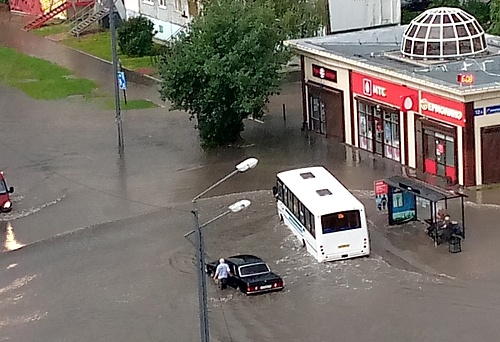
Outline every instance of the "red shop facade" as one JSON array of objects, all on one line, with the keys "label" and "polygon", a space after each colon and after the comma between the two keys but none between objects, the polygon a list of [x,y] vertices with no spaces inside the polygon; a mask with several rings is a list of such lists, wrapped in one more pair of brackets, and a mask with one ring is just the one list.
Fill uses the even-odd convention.
[{"label": "red shop facade", "polygon": [[467,115],[471,117],[470,123],[473,124],[473,108],[459,101],[437,95],[431,92],[417,89],[369,75],[351,71],[351,92],[353,105],[351,115],[353,141],[356,147],[412,167],[425,174],[444,180],[449,184],[474,185],[474,143],[472,135],[466,136]]}]

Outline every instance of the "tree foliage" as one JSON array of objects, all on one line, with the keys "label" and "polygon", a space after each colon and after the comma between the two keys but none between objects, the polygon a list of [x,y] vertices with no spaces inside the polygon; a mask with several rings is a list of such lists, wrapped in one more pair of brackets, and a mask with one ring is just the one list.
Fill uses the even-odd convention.
[{"label": "tree foliage", "polygon": [[[480,0],[431,0],[429,4],[428,8],[445,7],[457,7],[462,9],[474,16],[486,32],[490,26],[494,24],[494,20],[492,20],[495,14],[499,16],[498,10],[495,10],[489,3],[499,2],[499,0],[492,0],[488,3]],[[407,24],[423,11],[414,11],[403,9],[402,12],[402,17],[401,24]],[[500,18],[496,21],[500,24]]]},{"label": "tree foliage", "polygon": [[491,25],[488,32],[494,35],[500,35],[500,0],[491,0],[489,5],[490,7],[490,15]]},{"label": "tree foliage", "polygon": [[310,37],[318,35],[320,28],[325,27],[328,19],[326,0],[256,0],[259,2],[264,3],[268,2],[274,10],[277,19],[283,35],[289,39],[298,38]]},{"label": "tree foliage", "polygon": [[464,10],[472,15],[476,18],[485,31],[490,25],[490,6],[486,3],[482,1],[478,0],[465,0],[461,6]]},{"label": "tree foliage", "polygon": [[221,146],[237,142],[244,127],[243,121],[248,115],[259,119],[263,114],[263,109],[270,96],[279,89],[281,78],[279,71],[288,60],[289,54],[279,47],[283,37],[274,10],[268,3],[240,0],[214,0],[204,4],[203,14],[193,20],[186,33],[182,33],[172,42],[168,53],[160,64],[159,70],[162,81],[160,91],[161,97],[172,102],[172,108],[186,111],[196,120],[203,146]]},{"label": "tree foliage", "polygon": [[148,18],[141,16],[131,18],[126,21],[121,23],[117,30],[118,40],[118,44],[121,52],[129,56],[136,56],[140,57],[150,55],[153,45],[153,38],[156,33],[154,29],[154,24]]},{"label": "tree foliage", "polygon": [[429,8],[442,7],[461,7],[461,1],[459,0],[431,0]]}]

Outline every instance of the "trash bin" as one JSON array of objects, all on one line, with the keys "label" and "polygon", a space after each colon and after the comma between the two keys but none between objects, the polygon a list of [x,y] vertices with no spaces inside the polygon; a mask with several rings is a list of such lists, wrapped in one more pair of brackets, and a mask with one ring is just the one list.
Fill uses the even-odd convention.
[{"label": "trash bin", "polygon": [[449,252],[452,253],[457,253],[461,252],[461,244],[462,240],[461,236],[456,235],[452,235],[449,240]]}]

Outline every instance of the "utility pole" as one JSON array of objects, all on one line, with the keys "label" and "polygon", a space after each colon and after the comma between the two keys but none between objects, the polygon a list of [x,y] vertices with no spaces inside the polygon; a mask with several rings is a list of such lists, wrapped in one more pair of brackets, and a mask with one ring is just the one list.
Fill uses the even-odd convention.
[{"label": "utility pole", "polygon": [[114,90],[115,104],[115,120],[117,125],[118,145],[119,149],[123,149],[124,145],[123,131],[121,114],[120,107],[120,101],[118,81],[118,63],[116,41],[116,10],[114,0],[109,0],[109,19],[111,35],[112,53],[113,75]]}]

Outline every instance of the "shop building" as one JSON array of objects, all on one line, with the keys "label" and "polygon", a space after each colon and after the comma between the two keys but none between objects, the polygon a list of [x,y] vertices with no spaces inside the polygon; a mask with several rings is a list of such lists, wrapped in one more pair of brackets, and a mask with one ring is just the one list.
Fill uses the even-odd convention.
[{"label": "shop building", "polygon": [[287,41],[286,44],[301,56],[303,105],[304,122],[311,131],[330,139],[348,144],[382,157],[391,159],[415,169],[423,174],[441,178],[448,183],[469,186],[500,182],[500,168],[495,164],[500,158],[500,37],[486,35],[480,25],[470,14],[456,8],[434,8],[423,13],[409,25],[374,29],[357,32]]}]

